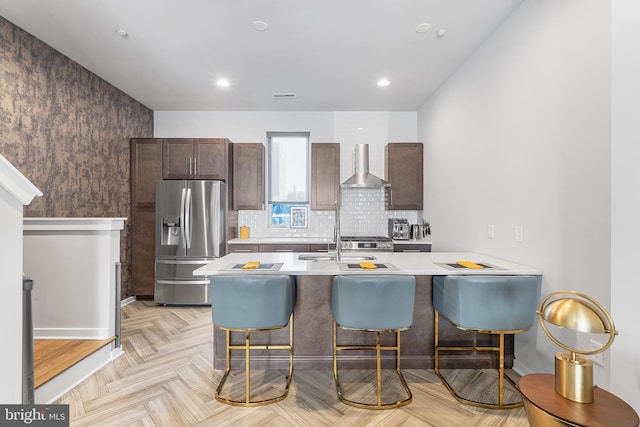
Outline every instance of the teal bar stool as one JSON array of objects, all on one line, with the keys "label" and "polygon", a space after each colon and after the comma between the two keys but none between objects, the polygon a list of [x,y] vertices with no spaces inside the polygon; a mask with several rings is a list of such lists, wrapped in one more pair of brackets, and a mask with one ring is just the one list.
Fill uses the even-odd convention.
[{"label": "teal bar stool", "polygon": [[[334,319],[333,324],[333,356],[334,376],[338,397],[344,403],[356,407],[372,409],[385,409],[403,406],[411,402],[412,394],[402,374],[400,364],[401,347],[400,342],[400,332],[412,326],[413,318],[416,277],[403,275],[345,275],[335,277],[333,283],[331,308]],[[341,387],[338,372],[338,351],[369,350],[376,352],[376,404],[367,403],[346,398]],[[404,400],[386,403],[382,403],[381,364],[381,351],[396,351],[396,371],[407,396]],[[338,326],[342,329],[376,333],[376,345],[337,345],[337,330]],[[380,342],[380,333],[391,332],[396,333],[396,344],[392,346],[383,346]]]},{"label": "teal bar stool", "polygon": [[[517,391],[517,385],[504,372],[504,340],[506,334],[516,334],[528,330],[533,324],[540,298],[541,276],[451,275],[451,276],[433,276],[433,304],[435,311],[434,327],[435,331],[435,372],[453,396],[462,403],[492,409],[510,409],[524,406],[522,402],[504,403],[504,381],[505,377]],[[498,354],[498,401],[485,402],[468,399],[456,392],[439,370],[440,351],[492,351]],[[498,335],[499,339],[499,346],[443,346],[439,344],[439,315],[442,315],[457,328],[464,331]]]},{"label": "teal bar stool", "polygon": [[[214,327],[226,331],[226,368],[215,394],[215,399],[223,403],[238,406],[257,406],[280,401],[287,396],[292,377],[293,365],[293,311],[296,299],[296,284],[295,277],[284,275],[237,274],[229,275],[211,276],[210,285],[212,308],[212,316]],[[250,373],[250,350],[289,350],[289,368],[284,393],[276,397],[262,400],[251,400]],[[230,354],[232,350],[243,350],[245,357],[245,399],[241,401],[222,397],[221,392],[231,370],[230,363]],[[289,325],[289,344],[251,345],[250,340],[250,333],[280,329]],[[245,345],[230,345],[230,332],[241,332],[245,334]]]}]

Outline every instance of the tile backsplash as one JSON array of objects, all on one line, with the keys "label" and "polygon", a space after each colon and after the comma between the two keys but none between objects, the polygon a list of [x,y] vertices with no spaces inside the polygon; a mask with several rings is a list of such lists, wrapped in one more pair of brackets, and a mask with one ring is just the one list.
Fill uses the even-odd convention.
[{"label": "tile backsplash", "polygon": [[[412,211],[386,210],[386,191],[382,189],[342,189],[341,194],[341,208],[340,212],[341,234],[345,236],[388,236],[388,218],[406,218],[411,223],[422,221],[422,211]],[[327,211],[308,210],[308,227],[303,229],[297,228],[268,228],[268,211],[239,211],[238,222],[240,226],[249,226],[251,231],[251,237],[257,238],[310,237],[316,238],[321,237],[332,238],[334,225],[335,214],[333,210]]]}]

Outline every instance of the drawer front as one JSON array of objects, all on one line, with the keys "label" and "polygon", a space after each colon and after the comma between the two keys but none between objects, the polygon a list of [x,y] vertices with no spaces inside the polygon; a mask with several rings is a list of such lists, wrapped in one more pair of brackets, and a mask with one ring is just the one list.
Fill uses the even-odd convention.
[{"label": "drawer front", "polygon": [[431,244],[394,244],[394,252],[431,252]]},{"label": "drawer front", "polygon": [[260,245],[260,252],[309,252],[309,244],[266,244],[264,245]]},{"label": "drawer front", "polygon": [[321,252],[325,253],[329,251],[335,251],[335,246],[334,242],[329,244],[310,244],[309,247],[309,252]]},{"label": "drawer front", "polygon": [[228,245],[228,252],[231,253],[258,252],[259,252],[259,245],[255,244],[232,244]]}]

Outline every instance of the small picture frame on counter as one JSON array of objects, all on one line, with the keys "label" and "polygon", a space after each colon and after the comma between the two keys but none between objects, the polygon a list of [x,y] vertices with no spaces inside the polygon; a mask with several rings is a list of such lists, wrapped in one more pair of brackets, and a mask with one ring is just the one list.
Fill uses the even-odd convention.
[{"label": "small picture frame on counter", "polygon": [[299,206],[295,207],[291,207],[290,216],[290,228],[307,228],[307,207]]}]

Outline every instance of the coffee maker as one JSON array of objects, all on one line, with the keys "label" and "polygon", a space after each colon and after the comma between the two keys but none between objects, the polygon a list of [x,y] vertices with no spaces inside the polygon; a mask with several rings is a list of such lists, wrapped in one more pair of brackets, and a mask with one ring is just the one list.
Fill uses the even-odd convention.
[{"label": "coffee maker", "polygon": [[407,219],[399,218],[389,218],[389,235],[392,239],[397,240],[410,240],[410,226]]}]

